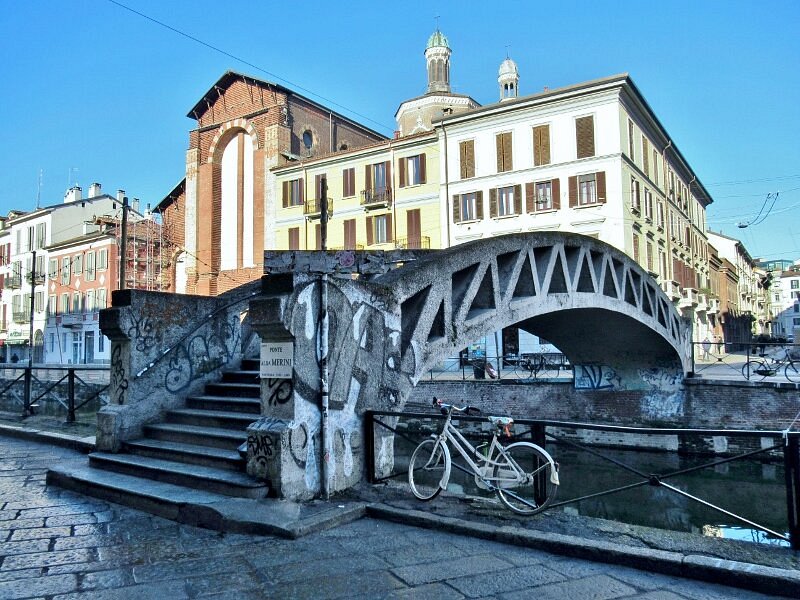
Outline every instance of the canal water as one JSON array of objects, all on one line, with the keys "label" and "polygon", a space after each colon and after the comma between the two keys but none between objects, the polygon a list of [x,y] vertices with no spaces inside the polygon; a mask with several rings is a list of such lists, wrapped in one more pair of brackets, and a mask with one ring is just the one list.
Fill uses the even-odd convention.
[{"label": "canal water", "polygon": [[[550,509],[630,524],[717,537],[784,546],[788,543],[664,487],[645,484],[637,488],[568,504]],[[753,460],[738,460],[678,476],[663,478],[664,482],[702,500],[786,536],[788,522],[783,462],[761,462]],[[643,477],[583,450],[560,444],[548,444],[547,449],[559,464],[560,484],[556,501],[569,500],[644,481]],[[695,457],[679,456],[676,452],[624,450],[592,447],[595,452],[629,466],[644,474],[664,475],[715,461],[714,457]],[[484,494],[474,484],[474,480],[454,467],[447,493]],[[407,469],[407,460],[416,445],[405,441],[396,441],[396,470]],[[454,461],[463,462],[455,450],[451,449]]]}]

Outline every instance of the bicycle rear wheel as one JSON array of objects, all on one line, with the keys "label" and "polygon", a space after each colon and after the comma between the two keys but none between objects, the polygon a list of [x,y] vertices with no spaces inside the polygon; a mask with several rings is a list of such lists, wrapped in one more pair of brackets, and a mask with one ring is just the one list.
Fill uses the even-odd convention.
[{"label": "bicycle rear wheel", "polygon": [[[527,515],[532,515],[542,511],[553,501],[558,489],[558,477],[554,470],[554,462],[545,450],[529,442],[517,442],[505,448],[506,454],[513,463],[500,464],[495,467],[492,483],[497,486],[496,492],[501,502],[514,512]],[[517,466],[525,474],[524,481],[517,481]],[[501,455],[497,460],[502,460]]]},{"label": "bicycle rear wheel", "polygon": [[758,360],[749,360],[742,368],[742,373],[746,380],[750,380],[761,381],[769,375],[774,374],[769,368],[765,361]]},{"label": "bicycle rear wheel", "polygon": [[418,445],[412,455],[409,463],[408,480],[412,493],[420,500],[429,501],[436,497],[447,485],[449,479],[451,464],[451,460],[448,447],[437,439],[426,439]]},{"label": "bicycle rear wheel", "polygon": [[789,360],[791,361],[786,365],[785,370],[785,376],[788,381],[795,383],[800,383],[800,361]]}]

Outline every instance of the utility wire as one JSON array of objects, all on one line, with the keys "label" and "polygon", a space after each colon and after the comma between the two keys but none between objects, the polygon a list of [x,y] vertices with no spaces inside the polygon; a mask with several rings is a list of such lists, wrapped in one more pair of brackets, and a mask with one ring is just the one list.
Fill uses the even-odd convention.
[{"label": "utility wire", "polygon": [[377,121],[315,92],[309,89],[299,85],[266,70],[257,65],[172,26],[147,15],[128,6],[116,0],[106,0],[109,2],[171,31],[192,41],[208,48],[216,52],[252,68],[272,78],[283,82],[295,89],[302,91],[318,98],[323,101],[346,111],[360,118],[370,122],[385,130],[394,131],[393,127],[388,127],[384,124]]}]

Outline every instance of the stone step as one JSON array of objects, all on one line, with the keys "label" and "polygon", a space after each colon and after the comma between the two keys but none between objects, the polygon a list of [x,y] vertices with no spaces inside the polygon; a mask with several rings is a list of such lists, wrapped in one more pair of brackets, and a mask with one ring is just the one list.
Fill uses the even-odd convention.
[{"label": "stone step", "polygon": [[250,477],[244,473],[185,463],[127,454],[91,453],[89,456],[90,466],[150,480],[167,483],[229,496],[254,499],[266,497],[269,486]]},{"label": "stone step", "polygon": [[237,383],[260,384],[259,371],[243,370],[232,370],[223,372],[221,381],[224,383]]},{"label": "stone step", "polygon": [[196,396],[188,397],[186,401],[187,408],[207,410],[224,411],[251,414],[255,415],[256,417],[260,416],[261,406],[260,399],[256,398],[240,398],[224,396],[200,395]]},{"label": "stone step", "polygon": [[260,398],[260,383],[230,383],[218,382],[216,383],[208,383],[205,389],[206,395],[219,396]]},{"label": "stone step", "polygon": [[259,374],[260,370],[260,358],[244,358],[241,363],[240,367],[242,370],[253,371]]},{"label": "stone step", "polygon": [[166,416],[166,421],[170,423],[177,423],[202,427],[217,428],[235,430],[239,429],[244,430],[252,423],[257,420],[258,415],[236,412],[188,408],[168,410]]},{"label": "stone step", "polygon": [[219,448],[154,439],[142,438],[123,443],[123,449],[128,453],[160,459],[238,471],[243,471],[245,465],[244,460],[238,451]]},{"label": "stone step", "polygon": [[235,450],[246,441],[247,435],[244,430],[237,430],[203,427],[192,425],[165,423],[156,423],[144,426],[145,437],[153,439],[220,448],[231,450]]}]

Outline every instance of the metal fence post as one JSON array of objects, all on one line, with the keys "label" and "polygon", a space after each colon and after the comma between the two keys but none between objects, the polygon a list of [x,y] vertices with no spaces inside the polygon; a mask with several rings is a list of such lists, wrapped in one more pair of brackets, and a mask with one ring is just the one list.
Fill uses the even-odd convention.
[{"label": "metal fence post", "polygon": [[784,457],[787,499],[787,508],[790,544],[793,550],[800,550],[800,435],[788,435],[784,453]]},{"label": "metal fence post", "polygon": [[31,397],[32,375],[32,366],[28,366],[24,368],[24,393],[22,419],[34,414],[31,408]]},{"label": "metal fence post", "polygon": [[67,423],[72,423],[76,421],[75,408],[75,369],[71,367],[68,371],[67,391],[68,395],[68,410]]},{"label": "metal fence post", "polygon": [[[542,504],[547,498],[547,488],[548,482],[546,470],[542,470],[535,476],[534,485],[534,497],[537,503]],[[533,443],[544,449],[546,444],[545,425],[541,423],[533,423],[530,431]],[[530,467],[538,469],[541,465],[537,464]]]},{"label": "metal fence post", "polygon": [[365,412],[364,424],[365,422],[364,441],[365,445],[364,452],[367,474],[367,482],[371,484],[375,483],[374,445],[375,441],[374,428],[374,412],[369,410]]}]

